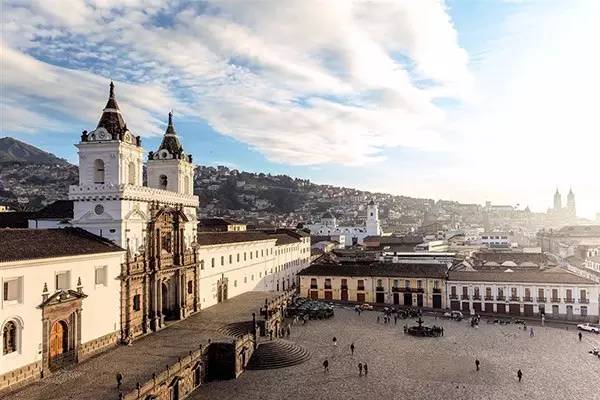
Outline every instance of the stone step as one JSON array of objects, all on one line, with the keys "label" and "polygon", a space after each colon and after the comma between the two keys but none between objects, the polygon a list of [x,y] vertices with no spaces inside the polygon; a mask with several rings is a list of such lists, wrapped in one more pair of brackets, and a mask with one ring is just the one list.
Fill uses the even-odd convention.
[{"label": "stone step", "polygon": [[250,360],[247,369],[270,369],[283,368],[300,364],[306,361],[310,358],[310,353],[305,349],[292,342],[277,339],[269,342],[264,342],[260,344]]}]

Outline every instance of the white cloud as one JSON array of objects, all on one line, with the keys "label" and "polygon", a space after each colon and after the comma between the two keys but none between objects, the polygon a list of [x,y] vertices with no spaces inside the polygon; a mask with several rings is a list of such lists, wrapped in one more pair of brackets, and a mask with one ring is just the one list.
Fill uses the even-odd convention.
[{"label": "white cloud", "polygon": [[[446,145],[442,134],[446,115],[433,102],[439,96],[468,97],[471,91],[466,52],[457,44],[457,35],[442,1],[407,1],[370,3],[345,1],[259,2],[220,1],[206,4],[168,2],[63,1],[56,8],[48,2],[36,1],[30,5],[14,1],[7,1],[8,14],[1,18],[6,28],[7,53],[18,61],[8,63],[12,69],[11,90],[30,100],[35,96],[58,111],[75,118],[97,118],[99,105],[103,100],[107,76],[134,83],[132,87],[120,84],[118,95],[132,129],[143,134],[157,132],[157,123],[152,116],[171,106],[182,109],[184,114],[203,118],[220,132],[243,142],[275,161],[301,165],[331,163],[354,165],[380,160],[383,149],[398,146],[432,148]],[[179,104],[165,95],[166,89],[176,94]],[[32,72],[36,78],[31,83],[24,77]],[[55,91],[57,80],[65,90]],[[70,69],[53,66],[48,63],[66,65]],[[27,67],[21,71],[17,66],[22,62]],[[48,62],[37,61],[23,52]]]}]

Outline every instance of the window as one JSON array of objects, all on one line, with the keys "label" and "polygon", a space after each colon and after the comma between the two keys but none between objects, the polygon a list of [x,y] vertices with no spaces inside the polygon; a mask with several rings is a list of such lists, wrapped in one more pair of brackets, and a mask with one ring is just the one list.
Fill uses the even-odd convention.
[{"label": "window", "polygon": [[382,288],[383,287],[383,283],[382,279],[378,279],[377,282],[377,286],[378,288]]},{"label": "window", "polygon": [[20,297],[21,290],[21,284],[22,278],[10,278],[12,279],[5,280],[3,284],[3,301],[8,302],[21,302],[21,295]]},{"label": "window", "polygon": [[189,280],[187,284],[187,292],[188,294],[192,294],[193,292],[193,281],[191,280]]},{"label": "window", "polygon": [[573,297],[572,296],[572,289],[567,289],[566,292],[566,299],[569,301],[571,301]]},{"label": "window", "polygon": [[245,275],[244,279],[244,283],[247,283],[247,278]]},{"label": "window", "polygon": [[581,300],[585,301],[587,298],[586,290],[585,289],[581,289],[580,292],[580,300]]},{"label": "window", "polygon": [[246,253],[245,251],[243,254],[243,258],[245,262],[247,258]]},{"label": "window", "polygon": [[480,294],[480,288],[478,287],[474,287],[474,296],[475,298],[479,298]]},{"label": "window", "polygon": [[136,311],[140,311],[141,307],[140,302],[141,304],[141,296],[140,294],[136,294],[133,298],[133,310]]},{"label": "window", "polygon": [[254,274],[251,275],[251,280],[254,281]]},{"label": "window", "polygon": [[17,325],[15,321],[8,321],[5,325],[2,332],[3,336],[3,355],[5,355],[17,351]]},{"label": "window", "polygon": [[531,295],[531,289],[529,288],[525,288],[525,298],[530,299]]},{"label": "window", "polygon": [[456,286],[451,286],[451,294],[452,296],[456,296],[457,292],[456,294],[457,290],[456,292]]},{"label": "window", "polygon": [[331,284],[331,280],[330,278],[326,278],[325,280],[325,284],[324,285],[325,289],[330,289],[332,288]]},{"label": "window", "polygon": [[358,280],[357,283],[357,290],[362,290],[366,289],[364,287],[364,280]]},{"label": "window", "polygon": [[225,265],[224,264],[224,256],[221,256],[221,266]]},{"label": "window", "polygon": [[581,316],[583,317],[587,317],[588,313],[587,312],[587,306],[581,306]]},{"label": "window", "polygon": [[237,262],[240,262],[240,255],[241,254],[237,253]]},{"label": "window", "polygon": [[107,284],[107,268],[108,267],[105,266],[101,267],[96,267],[95,272],[95,285],[102,285],[106,286]]},{"label": "window", "polygon": [[256,250],[256,258],[258,258],[258,250]]},{"label": "window", "polygon": [[233,285],[234,283],[234,287],[237,287],[237,280],[234,280]]},{"label": "window", "polygon": [[317,279],[315,278],[311,278],[311,282],[310,287],[312,289],[317,289]]},{"label": "window", "polygon": [[538,301],[542,301],[540,300],[539,299],[544,299],[544,290],[543,288],[539,288],[538,290]]},{"label": "window", "polygon": [[215,259],[213,258],[211,258],[211,268],[214,268],[215,266]]},{"label": "window", "polygon": [[131,185],[136,185],[136,172],[135,163],[132,161],[130,161],[128,165],[128,183]]},{"label": "window", "polygon": [[249,254],[251,261],[253,257],[253,252],[251,251],[250,250]]},{"label": "window", "polygon": [[439,289],[439,281],[437,280],[435,281],[434,282],[434,289]]},{"label": "window", "polygon": [[421,289],[423,287],[422,282],[422,280],[417,280],[417,288]]},{"label": "window", "polygon": [[60,272],[55,275],[55,284],[56,290],[66,290],[70,289],[70,273],[68,272]]},{"label": "window", "polygon": [[485,292],[486,299],[491,299],[492,295],[492,288],[490,287],[486,287]]},{"label": "window", "polygon": [[512,299],[516,299],[517,297],[517,288],[511,288],[511,297]]},{"label": "window", "polygon": [[97,184],[104,184],[105,180],[105,174],[104,161],[100,159],[96,159],[94,162],[94,183]]},{"label": "window", "polygon": [[557,300],[558,298],[558,289],[552,289],[552,297],[553,301]]},{"label": "window", "polygon": [[468,296],[468,288],[467,286],[463,286],[462,288],[462,292],[463,296]]},{"label": "window", "polygon": [[410,288],[411,284],[410,285],[410,280],[405,280],[405,288]]},{"label": "window", "polygon": [[232,264],[233,260],[233,256],[231,255],[229,255],[229,264]]},{"label": "window", "polygon": [[503,289],[504,288],[498,288],[497,291],[498,292],[497,296],[500,301],[501,298],[502,300],[504,296]]},{"label": "window", "polygon": [[167,189],[168,183],[168,179],[166,175],[160,175],[159,180],[159,188],[165,190]]}]

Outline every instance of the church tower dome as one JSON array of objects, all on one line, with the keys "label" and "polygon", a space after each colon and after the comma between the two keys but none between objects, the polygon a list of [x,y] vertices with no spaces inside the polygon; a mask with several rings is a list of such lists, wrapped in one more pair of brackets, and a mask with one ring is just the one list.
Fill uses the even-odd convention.
[{"label": "church tower dome", "polygon": [[562,209],[562,202],[561,195],[557,186],[554,196],[554,203],[553,201],[554,206],[554,210],[558,212],[559,211]]},{"label": "church tower dome", "polygon": [[567,210],[570,217],[575,217],[576,215],[576,209],[575,196],[572,190],[572,188],[570,188],[567,198]]},{"label": "church tower dome", "polygon": [[168,113],[168,122],[166,130],[159,148],[154,152],[149,152],[147,168],[148,176],[148,186],[155,188],[172,191],[185,194],[193,194],[193,167],[191,155],[187,155],[184,151],[173,124],[173,112]]}]

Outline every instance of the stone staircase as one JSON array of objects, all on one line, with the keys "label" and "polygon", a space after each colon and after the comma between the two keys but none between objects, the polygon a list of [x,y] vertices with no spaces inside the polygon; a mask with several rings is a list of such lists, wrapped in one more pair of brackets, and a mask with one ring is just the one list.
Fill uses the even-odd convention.
[{"label": "stone staircase", "polygon": [[300,364],[306,362],[310,357],[310,353],[305,349],[292,342],[278,339],[273,340],[260,343],[251,358],[246,369],[253,370],[278,369]]},{"label": "stone staircase", "polygon": [[239,338],[248,333],[252,331],[253,325],[253,321],[240,321],[242,322],[237,322],[226,325],[218,330],[225,335],[237,338]]}]

